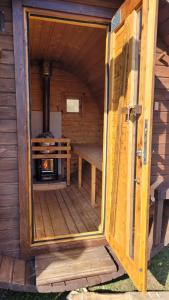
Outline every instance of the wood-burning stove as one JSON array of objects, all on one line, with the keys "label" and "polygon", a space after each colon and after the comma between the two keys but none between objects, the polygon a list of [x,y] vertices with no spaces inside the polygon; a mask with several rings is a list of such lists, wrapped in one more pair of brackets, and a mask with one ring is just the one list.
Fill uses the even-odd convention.
[{"label": "wood-burning stove", "polygon": [[46,181],[57,180],[58,178],[58,166],[57,159],[51,159],[45,158],[47,159],[42,159],[36,160],[36,164],[37,164],[36,168],[37,172],[37,180],[40,181]]},{"label": "wood-burning stove", "polygon": [[[43,133],[42,133],[37,137],[40,138],[54,138],[53,134],[50,131],[50,82],[51,70],[51,66],[50,62],[46,61],[44,62],[43,63]],[[47,158],[48,154],[54,153],[50,150],[45,150],[40,153],[45,154],[46,154],[46,158],[36,160],[36,179],[39,181],[44,181],[57,180],[58,178],[58,159],[54,158]],[[53,146],[56,144],[54,143],[50,143],[44,142],[40,144],[42,145],[40,146]]]}]

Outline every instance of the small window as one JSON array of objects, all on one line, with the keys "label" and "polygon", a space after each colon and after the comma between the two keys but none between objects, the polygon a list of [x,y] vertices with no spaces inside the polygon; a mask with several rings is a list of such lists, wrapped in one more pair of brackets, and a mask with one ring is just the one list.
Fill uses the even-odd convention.
[{"label": "small window", "polygon": [[80,100],[78,99],[66,99],[66,112],[71,113],[79,113],[80,111]]}]

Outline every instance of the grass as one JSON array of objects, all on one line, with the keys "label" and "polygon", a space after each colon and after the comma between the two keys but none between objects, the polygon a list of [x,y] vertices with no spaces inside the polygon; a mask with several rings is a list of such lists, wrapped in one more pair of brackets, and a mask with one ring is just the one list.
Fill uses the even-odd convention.
[{"label": "grass", "polygon": [[[164,291],[169,290],[169,246],[167,246],[156,256],[151,260],[151,263],[149,267],[148,274],[148,289],[149,291],[158,290],[162,290]],[[126,275],[119,279],[114,280],[107,284],[101,285],[94,287],[90,288],[91,291],[104,292],[123,292],[134,291],[136,290],[132,282],[129,277]]]},{"label": "grass", "polygon": [[[169,246],[166,246],[157,256],[153,258],[149,267],[148,274],[148,291],[155,290],[169,290]],[[5,290],[0,290],[0,300],[18,300],[16,299],[23,300],[65,300],[69,293],[67,292],[59,294],[40,294],[22,293],[18,293],[12,292]],[[127,275],[122,277],[105,284],[90,288],[89,290],[95,292],[104,293],[123,292],[134,291],[136,290],[132,282]]]}]

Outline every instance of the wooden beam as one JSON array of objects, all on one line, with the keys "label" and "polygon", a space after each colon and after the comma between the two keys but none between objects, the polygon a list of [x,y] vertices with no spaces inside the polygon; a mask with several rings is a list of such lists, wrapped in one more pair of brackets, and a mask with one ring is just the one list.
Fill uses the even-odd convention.
[{"label": "wooden beam", "polygon": [[33,184],[33,190],[36,191],[51,191],[61,189],[66,188],[66,182],[64,181],[60,182],[58,182],[52,183],[54,182],[48,183],[37,183]]},{"label": "wooden beam", "polygon": [[67,20],[58,18],[53,18],[45,16],[46,17],[42,16],[44,17],[38,16],[33,16],[35,15],[31,16],[30,15],[30,20],[42,21],[47,22],[53,23],[64,24],[79,26],[93,28],[91,27],[96,28],[98,28],[106,30],[107,26],[108,25],[103,24],[99,24],[86,22],[87,23],[83,22],[79,22],[81,21],[77,22],[75,19],[75,21],[71,20]]},{"label": "wooden beam", "polygon": [[23,0],[23,4],[25,7],[48,10],[56,11],[61,12],[74,14],[83,15],[108,19],[111,19],[115,11],[115,10],[112,9],[95,6],[87,5],[83,4],[64,1],[59,0],[55,1],[50,1],[32,0]]},{"label": "wooden beam", "polygon": [[32,141],[32,143],[55,143],[53,142],[60,143],[70,143],[70,139],[66,138],[34,138],[30,141]]},{"label": "wooden beam", "polygon": [[126,0],[122,5],[120,8],[121,12],[121,20],[123,23],[125,19],[130,15],[132,11],[137,9],[140,5],[141,7],[142,1],[143,0]]},{"label": "wooden beam", "polygon": [[69,159],[71,158],[71,154],[33,154],[32,157],[34,159],[49,159],[56,158],[61,159],[66,158],[64,159]]},{"label": "wooden beam", "polygon": [[12,0],[13,24],[13,30],[14,50],[15,72],[16,103],[17,113],[17,121],[18,155],[19,165],[18,163],[19,179],[19,196],[20,218],[20,240],[21,254],[26,257],[28,254],[31,238],[29,228],[30,228],[29,217],[29,198],[31,195],[30,168],[30,151],[29,147],[28,118],[27,104],[28,98],[28,87],[26,87],[26,83],[25,79],[26,75],[25,56],[25,50],[24,27],[24,16],[23,12],[22,3],[20,0]]},{"label": "wooden beam", "polygon": [[115,20],[118,13],[120,17],[120,18],[119,22],[116,28],[115,27],[115,31],[120,27],[122,26],[127,17],[131,14],[133,10],[135,10],[141,6],[142,2],[142,0],[126,0],[121,6],[117,12],[114,16],[112,20],[113,23],[114,18]]},{"label": "wooden beam", "polygon": [[[107,0],[102,1],[98,0],[87,0],[89,1],[83,0],[73,0],[76,3],[84,4],[85,3],[91,6],[105,7],[112,9],[113,8],[118,9],[120,5],[123,1],[121,0],[115,0],[111,1]],[[72,0],[66,0],[68,2],[72,2]],[[62,0],[64,1],[66,1],[64,0]]]}]

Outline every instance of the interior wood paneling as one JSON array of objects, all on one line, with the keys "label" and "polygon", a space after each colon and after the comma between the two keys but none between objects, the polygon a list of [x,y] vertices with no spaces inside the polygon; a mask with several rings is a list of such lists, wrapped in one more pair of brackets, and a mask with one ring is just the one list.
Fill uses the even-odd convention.
[{"label": "interior wood paneling", "polygon": [[[71,73],[58,68],[54,68],[52,77],[51,82],[51,91],[50,106],[50,110],[55,112],[60,110],[62,113],[62,132],[63,136],[70,138],[72,143],[88,143],[102,144],[103,138],[103,116],[98,107],[98,105],[86,84],[82,81],[78,77]],[[31,66],[31,88],[32,110],[37,111],[42,110],[42,77],[40,73],[40,69],[35,66]],[[75,115],[70,113],[66,113],[65,109],[66,97],[78,97],[81,101],[82,113]],[[74,155],[72,155],[71,162],[71,174],[77,169],[77,157]],[[64,167],[66,169],[66,163]]]},{"label": "interior wood paneling", "polygon": [[72,73],[80,78],[90,89],[95,99],[101,103],[103,108],[105,66],[105,47],[106,31],[107,30],[66,24],[59,24],[55,22],[49,21],[30,19],[30,32],[29,36],[30,44],[30,56],[32,61],[37,61],[48,60],[53,61],[63,69]]}]

